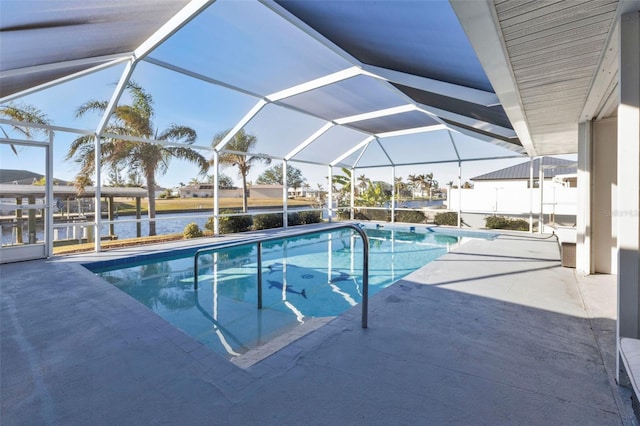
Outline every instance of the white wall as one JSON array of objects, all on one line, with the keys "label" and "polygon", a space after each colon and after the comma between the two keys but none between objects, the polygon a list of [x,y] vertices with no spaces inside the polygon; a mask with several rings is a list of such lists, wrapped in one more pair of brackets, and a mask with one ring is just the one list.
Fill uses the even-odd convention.
[{"label": "white wall", "polygon": [[591,237],[593,242],[592,251],[593,271],[597,273],[617,274],[617,231],[616,218],[613,213],[616,209],[617,177],[617,120],[613,118],[604,120],[594,121],[592,127],[592,150],[591,212]]},{"label": "white wall", "polygon": [[[529,214],[531,207],[531,194],[526,181],[496,181],[490,182],[477,183],[473,189],[462,189],[461,199],[462,212],[478,212],[504,214]],[[545,215],[554,213],[558,215],[575,215],[577,206],[577,188],[566,188],[550,180],[545,180],[543,190]],[[447,204],[449,210],[458,211],[459,189],[452,189]],[[540,189],[533,188],[533,212],[535,218],[540,210]]]}]

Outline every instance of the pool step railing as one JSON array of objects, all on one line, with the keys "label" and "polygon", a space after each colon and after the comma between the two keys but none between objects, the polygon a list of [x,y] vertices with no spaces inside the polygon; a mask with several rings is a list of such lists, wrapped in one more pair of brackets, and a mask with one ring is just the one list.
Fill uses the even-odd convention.
[{"label": "pool step railing", "polygon": [[319,229],[295,231],[289,232],[270,237],[263,237],[217,244],[214,246],[201,248],[195,252],[194,259],[194,290],[198,290],[198,259],[201,254],[208,253],[214,253],[222,250],[255,244],[257,248],[257,285],[258,309],[262,309],[262,244],[266,242],[276,241],[296,237],[326,233],[342,229],[350,229],[359,234],[363,242],[363,256],[362,309],[362,328],[367,328],[368,324],[368,275],[369,245],[367,236],[363,229],[356,224],[346,223],[325,226]]}]

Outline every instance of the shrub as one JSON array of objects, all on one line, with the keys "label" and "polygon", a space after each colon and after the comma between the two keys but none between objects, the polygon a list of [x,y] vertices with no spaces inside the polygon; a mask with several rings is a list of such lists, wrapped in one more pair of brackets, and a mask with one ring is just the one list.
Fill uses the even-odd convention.
[{"label": "shrub", "polygon": [[[245,232],[251,229],[252,223],[252,219],[250,215],[244,215],[240,216],[219,217],[219,232],[222,234]],[[214,230],[214,218],[210,217],[205,224],[205,228],[213,232]],[[220,213],[234,213],[228,210]]]},{"label": "shrub", "polygon": [[365,209],[358,209],[354,215],[354,219],[358,220],[379,221],[386,221],[386,222],[390,221],[390,211],[385,210]]},{"label": "shrub", "polygon": [[309,224],[318,223],[322,222],[322,219],[321,212],[315,211],[302,211],[304,212],[299,212],[300,224]]},{"label": "shrub", "polygon": [[500,216],[490,216],[485,218],[486,228],[491,229],[503,229],[508,230],[529,231],[529,224],[526,220],[520,219],[511,219],[506,217]]},{"label": "shrub", "polygon": [[421,211],[406,211],[396,211],[395,216],[395,221],[399,222],[412,223],[425,223],[426,219],[425,214]]},{"label": "shrub", "polygon": [[304,211],[300,212],[294,212],[288,214],[288,226],[292,226],[308,224],[319,223],[322,221],[321,213],[316,211]]},{"label": "shrub", "polygon": [[457,226],[458,224],[458,216],[457,212],[443,212],[441,213],[437,213],[434,217],[434,223],[438,225]]},{"label": "shrub", "polygon": [[339,220],[350,220],[350,210],[346,208],[339,208],[336,213]]},{"label": "shrub", "polygon": [[253,226],[255,230],[260,230],[267,229],[278,228],[283,226],[283,221],[282,214],[276,213],[272,214],[262,214],[256,215],[253,219]]},{"label": "shrub", "polygon": [[287,218],[287,220],[288,226],[294,226],[302,224],[300,215],[297,211],[292,213],[288,213]]},{"label": "shrub", "polygon": [[202,237],[203,236],[203,232],[197,224],[193,222],[192,222],[185,226],[183,233],[183,237],[186,239]]}]

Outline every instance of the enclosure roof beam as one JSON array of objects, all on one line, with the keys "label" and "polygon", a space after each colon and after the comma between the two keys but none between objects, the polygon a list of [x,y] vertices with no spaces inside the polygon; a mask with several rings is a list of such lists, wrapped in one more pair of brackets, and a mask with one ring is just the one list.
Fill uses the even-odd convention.
[{"label": "enclosure roof beam", "polygon": [[[64,67],[101,62],[100,64],[84,70],[50,81],[32,87],[1,98],[0,103],[5,103],[37,92],[48,88],[53,87],[102,70],[118,65],[130,60],[131,54],[127,53],[120,55],[111,55],[57,63],[30,67],[26,69],[20,69],[18,73],[22,74],[43,71],[46,69],[54,69]],[[3,73],[3,78],[6,74],[14,72],[11,70]]]},{"label": "enclosure roof beam", "polygon": [[374,136],[368,136],[368,137],[358,144],[347,151],[330,163],[330,166],[334,166],[346,158],[367,145],[374,139]]},{"label": "enclosure roof beam", "polygon": [[379,138],[376,138],[376,140],[379,146],[387,158],[391,166],[395,166],[394,162],[393,161],[389,155],[387,151],[382,144]]},{"label": "enclosure roof beam", "polygon": [[346,69],[311,80],[266,96],[266,99],[271,102],[275,102],[296,95],[323,87],[332,84],[348,79],[361,74],[360,68],[356,67],[351,67]]},{"label": "enclosure roof beam", "polygon": [[218,151],[222,150],[241,129],[268,103],[265,99],[260,99],[248,113],[233,127],[215,147],[214,149]]},{"label": "enclosure roof beam", "polygon": [[451,142],[453,148],[457,158],[459,162],[460,160],[460,156],[456,145],[451,132],[449,129],[447,132]]},{"label": "enclosure roof beam", "polygon": [[344,124],[367,120],[370,119],[393,115],[417,110],[416,106],[412,104],[405,105],[369,112],[341,118],[333,120],[338,124]]},{"label": "enclosure roof beam", "polygon": [[425,91],[485,106],[494,106],[500,104],[498,97],[495,93],[485,91],[441,81],[397,71],[381,67],[365,64],[363,64],[363,70],[368,71],[371,75],[384,80]]},{"label": "enclosure roof beam", "polygon": [[375,138],[373,138],[367,142],[360,152],[353,165],[352,164],[352,169],[355,169],[366,151],[369,145]]},{"label": "enclosure roof beam", "polygon": [[138,47],[133,53],[133,57],[137,61],[142,59],[150,53],[154,49],[174,34],[202,12],[216,0],[191,0],[187,5],[176,14]]},{"label": "enclosure roof beam", "polygon": [[[512,155],[510,156],[489,157],[473,158],[444,160],[432,161],[427,161],[404,163],[399,163],[393,164],[397,167],[412,166],[432,164],[438,164],[471,162],[480,161],[497,160],[521,158],[528,158],[528,155]],[[389,167],[389,164],[379,164],[377,165],[372,165],[361,168],[374,168]]]},{"label": "enclosure roof beam", "polygon": [[386,132],[377,134],[374,136],[382,138],[407,135],[419,133],[423,133],[442,130],[446,130],[449,128],[443,124],[438,124],[436,125],[426,126],[422,127]]},{"label": "enclosure roof beam", "polygon": [[144,61],[169,70],[207,83],[212,84],[257,98],[262,98],[263,96],[257,93],[248,90],[201,74],[152,57],[147,55],[144,59]]},{"label": "enclosure roof beam", "polygon": [[317,131],[299,145],[297,146],[290,152],[284,156],[284,160],[289,160],[299,153],[321,136],[333,127],[334,127],[335,123],[329,122],[324,125]]}]

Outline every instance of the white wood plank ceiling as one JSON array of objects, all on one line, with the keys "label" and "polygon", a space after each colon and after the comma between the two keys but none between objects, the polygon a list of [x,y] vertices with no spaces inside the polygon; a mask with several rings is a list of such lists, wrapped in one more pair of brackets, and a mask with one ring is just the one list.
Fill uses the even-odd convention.
[{"label": "white wood plank ceiling", "polygon": [[449,0],[474,49],[508,117],[522,144],[530,156],[576,153],[578,146],[578,123],[615,114],[617,103],[617,78],[618,44],[617,25],[620,15],[640,9],[640,0],[499,0],[481,1]]},{"label": "white wood plank ceiling", "polygon": [[532,140],[537,154],[557,154],[577,151],[577,126],[591,88],[617,16],[618,0],[577,1],[549,0],[542,1],[494,0],[495,11],[502,36]]}]

